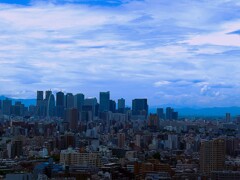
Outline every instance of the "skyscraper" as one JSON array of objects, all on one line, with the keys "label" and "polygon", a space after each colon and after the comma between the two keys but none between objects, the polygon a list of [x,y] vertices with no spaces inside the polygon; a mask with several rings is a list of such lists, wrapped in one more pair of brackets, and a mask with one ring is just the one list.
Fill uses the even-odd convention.
[{"label": "skyscraper", "polygon": [[59,117],[63,118],[64,116],[64,93],[62,92],[57,92],[56,95],[56,113],[57,117]]},{"label": "skyscraper", "polygon": [[116,102],[114,100],[110,100],[110,105],[109,110],[114,113],[116,112]]},{"label": "skyscraper", "polygon": [[49,97],[47,105],[47,116],[50,117],[56,116],[55,115],[55,98],[53,94],[52,93]]},{"label": "skyscraper", "polygon": [[165,118],[164,113],[164,109],[162,108],[157,108],[157,114],[160,120],[166,119]]},{"label": "skyscraper", "polygon": [[166,120],[171,120],[169,121],[174,120],[178,120],[178,112],[175,112],[173,108],[169,107],[167,107],[166,110]]},{"label": "skyscraper", "polygon": [[[96,116],[97,112],[96,105],[97,107],[97,99],[95,98],[86,98],[84,101],[84,105],[82,107],[82,111],[83,113],[81,114],[89,114],[86,116],[90,117],[90,118],[92,121],[95,116]],[[81,118],[82,120],[82,117]]]},{"label": "skyscraper", "polygon": [[166,120],[172,120],[172,116],[173,110],[171,107],[167,107],[166,110]]},{"label": "skyscraper", "polygon": [[84,94],[78,93],[80,94],[76,94],[74,97],[74,108],[77,108],[79,112],[80,111],[82,110],[82,108],[83,104],[84,106],[84,101],[85,97]]},{"label": "skyscraper", "polygon": [[43,116],[44,112],[44,104],[43,91],[37,91],[37,100],[36,104],[37,102],[36,106],[37,110],[37,115],[39,116]]},{"label": "skyscraper", "polygon": [[17,116],[23,116],[24,114],[24,103],[23,105],[20,101],[16,101],[14,106],[12,106],[12,114],[16,115]]},{"label": "skyscraper", "polygon": [[100,112],[104,112],[109,111],[110,105],[110,93],[109,91],[107,92],[100,92],[100,99],[99,97],[100,101],[100,105],[99,110]]},{"label": "skyscraper", "polygon": [[146,118],[148,114],[148,106],[147,99],[135,99],[133,100],[132,101],[132,115],[144,115]]},{"label": "skyscraper", "polygon": [[2,104],[3,104],[2,110],[4,115],[10,115],[11,113],[12,100],[9,99],[5,99],[5,101],[4,99]]},{"label": "skyscraper", "polygon": [[120,113],[124,113],[125,109],[125,99],[121,98],[122,99],[118,99],[118,112]]},{"label": "skyscraper", "polygon": [[78,111],[76,108],[69,108],[71,109],[66,109],[66,120],[69,124],[69,127],[71,131],[76,131],[78,127],[79,112]]},{"label": "skyscraper", "polygon": [[42,101],[43,99],[43,91],[37,91],[37,106],[38,104],[38,103]]},{"label": "skyscraper", "polygon": [[49,98],[52,93],[52,91],[50,90],[46,91],[45,92],[45,100],[49,101],[48,100]]},{"label": "skyscraper", "polygon": [[213,139],[215,140],[204,141],[201,143],[200,152],[200,169],[201,173],[208,175],[213,171],[219,171],[224,169],[225,161],[225,140],[223,139]]},{"label": "skyscraper", "polygon": [[67,93],[65,98],[66,102],[65,100],[66,104],[65,107],[68,108],[73,108],[74,106],[74,97],[72,93]]}]

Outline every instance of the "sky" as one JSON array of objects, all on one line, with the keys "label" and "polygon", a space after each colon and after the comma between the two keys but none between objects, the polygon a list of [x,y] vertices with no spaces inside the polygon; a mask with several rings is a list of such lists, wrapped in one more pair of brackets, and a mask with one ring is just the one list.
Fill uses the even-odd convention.
[{"label": "sky", "polygon": [[99,97],[99,91],[110,91],[112,100],[124,97],[129,104],[133,98],[148,98],[149,104],[153,105],[170,104],[186,107],[240,106],[240,1],[234,0],[129,0],[39,0],[0,0],[0,95],[16,98],[36,98],[36,90],[46,90],[50,89],[55,92],[60,91],[76,93],[82,92],[88,97]]}]

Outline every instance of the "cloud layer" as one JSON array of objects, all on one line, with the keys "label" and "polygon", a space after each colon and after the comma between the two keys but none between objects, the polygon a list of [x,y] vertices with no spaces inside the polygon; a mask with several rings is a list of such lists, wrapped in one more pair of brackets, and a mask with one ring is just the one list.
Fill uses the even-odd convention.
[{"label": "cloud layer", "polygon": [[181,106],[231,106],[240,105],[240,82],[238,76],[240,69],[239,57],[240,53],[240,15],[239,10],[240,4],[233,0],[202,0],[198,1],[182,0],[175,1],[155,0],[92,1],[64,0],[56,1],[23,1],[10,4],[4,3],[0,4],[0,65],[1,69],[0,80],[0,94],[21,98],[35,97],[36,91],[50,89],[76,93],[82,92],[89,96],[98,96],[98,92],[110,90],[112,98],[116,99],[124,96],[130,104],[131,99],[138,97],[147,97],[152,105],[163,104],[175,104]]}]

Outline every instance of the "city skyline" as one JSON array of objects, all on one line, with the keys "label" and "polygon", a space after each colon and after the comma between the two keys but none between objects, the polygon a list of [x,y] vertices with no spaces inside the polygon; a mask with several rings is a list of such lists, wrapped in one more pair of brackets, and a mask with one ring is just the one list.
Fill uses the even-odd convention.
[{"label": "city skyline", "polygon": [[147,98],[151,105],[170,104],[181,105],[185,107],[201,106],[206,107],[240,106],[240,85],[237,76],[239,69],[238,57],[240,44],[239,30],[240,26],[239,3],[233,0],[193,1],[180,0],[180,1],[168,2],[160,0],[124,1],[80,1],[76,0],[44,1],[5,1],[0,2],[0,24],[1,28],[0,43],[0,60],[1,70],[0,81],[1,85],[0,94],[15,98],[35,98],[36,91],[40,89],[51,89],[55,92],[60,91],[76,93],[81,92],[87,96],[98,97],[98,91],[110,91],[113,99],[117,100],[122,97],[128,100],[136,98]]}]

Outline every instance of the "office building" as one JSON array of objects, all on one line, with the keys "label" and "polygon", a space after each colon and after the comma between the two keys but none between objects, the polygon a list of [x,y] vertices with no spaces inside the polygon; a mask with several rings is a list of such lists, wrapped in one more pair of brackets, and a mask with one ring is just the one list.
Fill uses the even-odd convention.
[{"label": "office building", "polygon": [[166,120],[172,120],[173,118],[172,117],[173,109],[171,107],[167,107],[166,110]]},{"label": "office building", "polygon": [[12,104],[12,100],[8,99],[4,99],[6,100],[3,100],[2,105],[3,106],[2,109],[4,115],[10,115],[11,113]]},{"label": "office building", "polygon": [[90,106],[83,106],[84,110],[83,108],[83,111],[80,112],[80,121],[84,123],[85,123],[89,122],[93,120],[93,115],[92,111],[87,111],[85,108]]},{"label": "office building", "polygon": [[43,91],[37,91],[37,107],[43,100]]},{"label": "office building", "polygon": [[110,106],[109,110],[114,113],[116,112],[116,102],[114,100],[110,100]]},{"label": "office building", "polygon": [[24,104],[23,105],[20,101],[16,101],[14,106],[12,106],[12,114],[14,114],[16,116],[23,116],[24,114],[25,107]]},{"label": "office building", "polygon": [[45,100],[49,101],[48,100],[49,98],[52,93],[52,91],[50,90],[46,91],[45,92]]},{"label": "office building", "polygon": [[55,115],[55,98],[53,94],[52,93],[49,97],[47,104],[47,116],[50,117],[54,117]]},{"label": "office building", "polygon": [[107,92],[100,92],[100,98],[99,96],[100,101],[99,112],[104,112],[109,111],[110,107],[110,93],[109,91]]},{"label": "office building", "polygon": [[97,100],[96,98],[86,98],[84,101],[84,106],[82,107],[82,111],[87,112],[91,112],[92,116],[92,118],[98,115],[98,112],[97,105],[98,107]]},{"label": "office building", "polygon": [[164,109],[162,108],[157,108],[157,114],[160,120],[164,120],[165,118]]},{"label": "office building", "polygon": [[72,131],[76,131],[78,127],[79,113],[77,109],[76,108],[72,108],[70,109],[66,109],[66,121],[69,122],[69,129]]},{"label": "office building", "polygon": [[43,95],[44,97],[43,92],[44,91],[37,91],[37,99],[36,106],[37,112],[35,113],[39,116],[43,116],[44,114],[44,100]]},{"label": "office building", "polygon": [[56,116],[59,117],[63,118],[64,116],[64,93],[62,92],[57,92],[56,95]]},{"label": "office building", "polygon": [[211,172],[214,171],[220,171],[224,169],[225,163],[225,140],[220,138],[218,139],[204,141],[201,143],[200,152],[200,169],[201,173],[205,174],[209,176],[210,176]]},{"label": "office building", "polygon": [[120,113],[124,113],[125,111],[125,99],[121,98],[122,99],[118,99],[118,112]]},{"label": "office building", "polygon": [[74,97],[72,93],[67,93],[65,99],[65,104],[66,102],[65,107],[68,108],[74,108]]},{"label": "office building", "polygon": [[147,99],[135,99],[133,100],[132,101],[132,115],[142,115],[146,117],[147,117],[148,113],[148,106]]},{"label": "office building", "polygon": [[82,110],[82,108],[83,104],[84,106],[84,101],[85,97],[84,94],[78,93],[80,94],[76,94],[74,97],[74,108],[77,108],[79,112],[80,111]]}]

